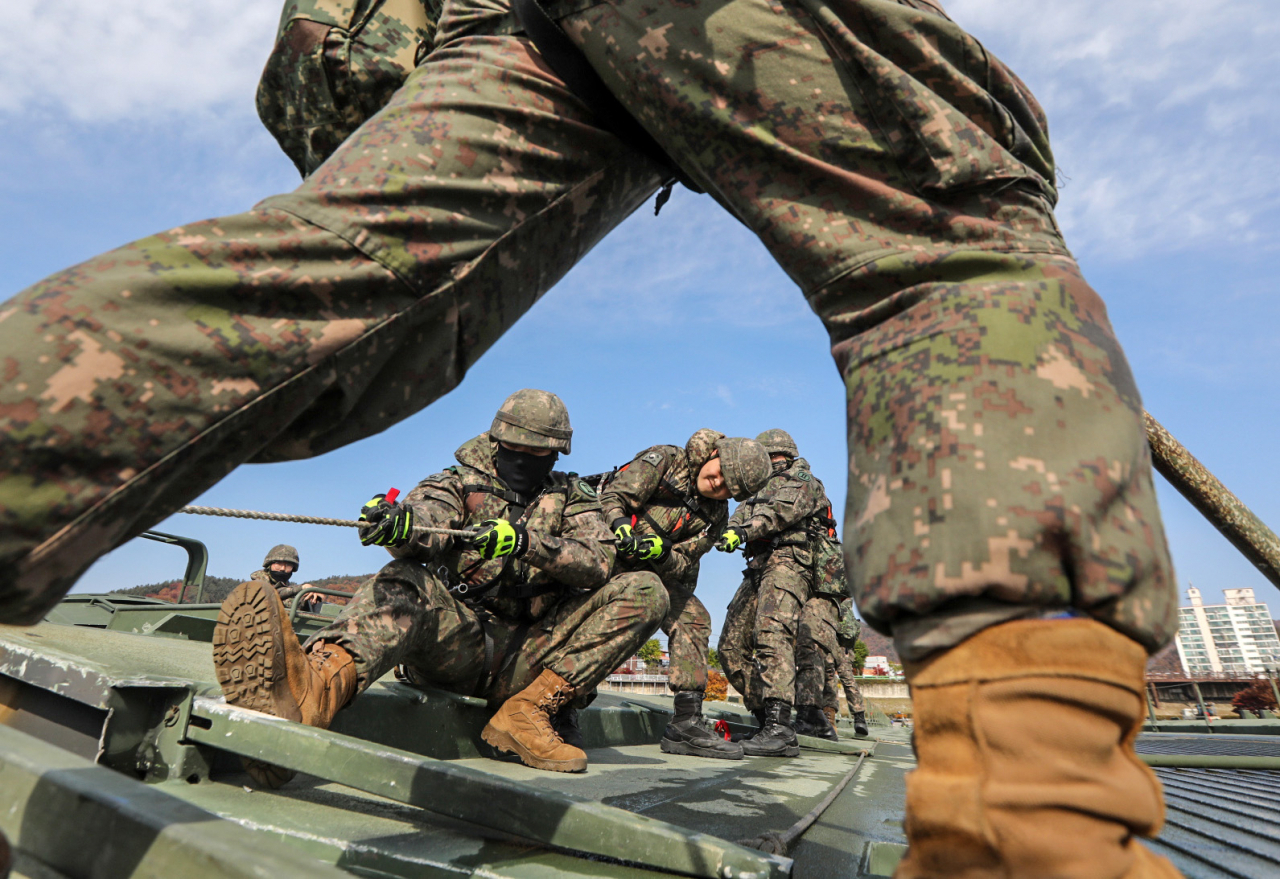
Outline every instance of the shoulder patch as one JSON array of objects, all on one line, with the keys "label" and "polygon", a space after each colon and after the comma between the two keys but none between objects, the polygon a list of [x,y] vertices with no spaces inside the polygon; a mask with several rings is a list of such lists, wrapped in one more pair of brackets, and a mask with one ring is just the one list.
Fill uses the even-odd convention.
[{"label": "shoulder patch", "polygon": [[597,494],[596,490],[590,484],[585,481],[579,480],[578,485],[578,490],[584,495],[588,497],[595,498]]},{"label": "shoulder patch", "polygon": [[642,460],[657,466],[663,464],[663,458],[660,453],[654,451],[646,454],[641,457]]},{"label": "shoulder patch", "polygon": [[808,471],[801,469],[797,470],[795,474],[798,479],[804,482],[810,481],[812,477]]}]

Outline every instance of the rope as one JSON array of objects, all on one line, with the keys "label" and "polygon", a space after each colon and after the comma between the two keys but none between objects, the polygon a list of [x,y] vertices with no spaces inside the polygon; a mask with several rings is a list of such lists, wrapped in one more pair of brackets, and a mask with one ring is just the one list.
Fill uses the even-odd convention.
[{"label": "rope", "polygon": [[759,850],[766,853],[786,856],[789,848],[825,811],[836,799],[858,772],[868,753],[864,750],[860,755],[856,764],[828,794],[824,799],[792,826],[782,833],[768,831],[754,838],[738,841],[738,845]]},{"label": "rope", "polygon": [[[272,513],[200,506],[185,506],[178,512],[191,514],[252,519],[345,527],[358,527],[361,523],[354,520]],[[461,537],[472,538],[476,532],[469,530],[440,528],[415,525],[413,531]]]}]

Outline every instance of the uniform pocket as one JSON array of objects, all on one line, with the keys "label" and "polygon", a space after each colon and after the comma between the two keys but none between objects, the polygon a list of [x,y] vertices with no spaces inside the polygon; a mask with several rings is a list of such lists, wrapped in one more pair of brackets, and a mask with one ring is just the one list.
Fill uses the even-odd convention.
[{"label": "uniform pocket", "polygon": [[812,17],[869,105],[884,139],[905,174],[922,194],[932,196],[1000,181],[1028,180],[1054,201],[1053,164],[1043,113],[1025,86],[979,42],[929,4],[904,0],[796,0]]}]

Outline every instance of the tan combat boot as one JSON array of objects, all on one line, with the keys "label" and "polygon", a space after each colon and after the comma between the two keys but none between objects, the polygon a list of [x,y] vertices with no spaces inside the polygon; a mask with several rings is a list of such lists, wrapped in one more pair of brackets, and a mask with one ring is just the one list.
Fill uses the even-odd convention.
[{"label": "tan combat boot", "polygon": [[828,721],[833,729],[837,729],[837,709],[830,707],[824,707],[822,710]]},{"label": "tan combat boot", "polygon": [[915,717],[914,742],[919,767],[907,776],[906,830],[910,848],[895,873],[895,878],[952,877],[1003,879],[1173,879],[1181,875],[1168,860],[1151,853],[1135,838],[1156,836],[1163,822],[1162,788],[1153,771],[1138,759],[1132,746],[1143,722],[1146,652],[1142,646],[1100,622],[1084,619],[1015,621],[988,628],[953,648],[921,662],[906,663]]},{"label": "tan combat boot", "polygon": [[[321,642],[308,652],[304,652],[290,624],[284,606],[272,585],[250,580],[237,586],[222,604],[212,640],[215,670],[228,704],[323,728],[327,728],[338,710],[354,697],[357,677],[353,659],[341,646]],[[246,758],[242,761],[250,775],[263,786],[276,788],[294,776],[294,772]]]},{"label": "tan combat boot", "polygon": [[566,772],[584,771],[587,767],[587,756],[581,749],[565,743],[553,728],[551,717],[574,697],[576,691],[570,684],[553,671],[546,669],[524,690],[508,699],[490,720],[482,732],[483,740],[498,750],[513,753],[526,765],[538,769]]}]

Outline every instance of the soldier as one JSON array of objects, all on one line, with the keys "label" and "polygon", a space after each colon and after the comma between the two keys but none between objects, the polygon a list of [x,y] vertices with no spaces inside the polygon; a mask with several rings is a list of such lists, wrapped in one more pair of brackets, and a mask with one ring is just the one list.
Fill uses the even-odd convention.
[{"label": "soldier", "polygon": [[810,597],[833,591],[842,595],[843,579],[828,578],[816,565],[839,554],[829,500],[821,482],[814,477],[788,432],[775,428],[756,437],[770,455],[773,471],[762,491],[738,507],[715,548],[729,553],[741,547],[749,563],[743,583],[729,605],[718,648],[727,678],[744,696],[744,703],[761,721],[761,730],[743,742],[744,754],[766,756],[799,756],[792,719],[795,691],[797,632],[802,610]]},{"label": "soldier", "polygon": [[[313,456],[383,430],[456,386],[469,366],[579,258],[677,171],[753,229],[822,319],[845,389],[850,484],[843,536],[862,619],[893,638],[912,688],[919,764],[908,787],[906,875],[987,870],[1003,874],[1174,875],[1135,838],[1157,834],[1163,817],[1159,783],[1131,749],[1142,720],[1145,657],[1171,641],[1177,626],[1174,581],[1153,487],[1140,396],[1101,300],[1081,275],[1054,218],[1056,172],[1044,114],[1024,83],[931,0],[617,0],[591,4],[546,0],[540,53],[506,0],[447,0],[433,39],[403,86],[292,193],[268,199],[244,214],[191,223],[128,245],[43,280],[0,307],[0,437],[0,614],[7,623],[38,621],[97,557],[186,504],[238,463]],[[594,111],[548,65],[556,34],[580,51],[578,73],[597,74],[622,107]],[[276,57],[326,55],[325,27],[282,36]],[[997,733],[1021,759],[997,764],[982,744]],[[654,142],[613,135],[631,118]]]},{"label": "soldier", "polygon": [[860,623],[853,615],[852,600],[847,598],[837,604],[837,596],[819,595],[806,602],[801,615],[797,636],[796,661],[796,733],[831,739],[838,738],[834,725],[837,706],[836,685],[843,684],[849,710],[854,720],[856,734],[863,736],[869,735],[862,695],[856,680],[852,663],[852,652],[860,632]]},{"label": "soldier", "polygon": [[707,729],[701,713],[707,681],[707,664],[711,624],[710,615],[695,595],[700,559],[720,537],[728,520],[727,498],[746,499],[761,489],[769,472],[768,455],[756,441],[727,437],[706,428],[693,433],[684,448],[658,444],[641,452],[610,479],[601,496],[602,511],[616,537],[619,567],[625,570],[652,570],[661,578],[670,600],[670,610],[660,626],[668,638],[672,672],[667,684],[675,692],[674,715],[664,733],[660,748],[669,753],[728,759],[742,759],[742,747]]},{"label": "soldier", "polygon": [[[255,580],[240,586],[224,601],[214,636],[214,665],[229,703],[325,728],[344,705],[395,666],[403,664],[410,681],[485,698],[499,707],[482,732],[483,741],[537,769],[583,771],[588,761],[584,751],[560,739],[551,718],[581,693],[589,692],[639,647],[665,616],[669,602],[657,576],[644,570],[610,575],[615,556],[595,491],[576,476],[552,470],[559,453],[570,452],[572,432],[565,407],[557,395],[524,389],[507,397],[488,432],[468,441],[456,451],[457,464],[422,481],[400,504],[376,495],[362,510],[361,542],[387,547],[395,559],[362,586],[338,618],[299,647],[276,591]],[[477,529],[465,542],[424,529]]]},{"label": "soldier", "polygon": [[[282,600],[288,600],[313,584],[290,585],[291,575],[299,569],[300,563],[298,552],[294,546],[281,544],[272,548],[265,557],[262,569],[252,573],[250,579],[271,583]],[[322,602],[318,596],[309,596],[301,601],[299,607],[303,612],[317,612]]]}]

